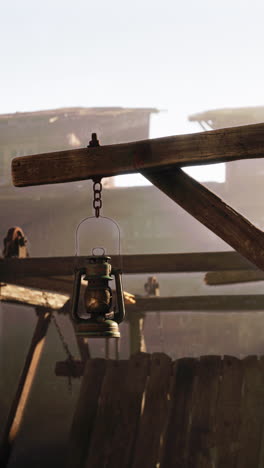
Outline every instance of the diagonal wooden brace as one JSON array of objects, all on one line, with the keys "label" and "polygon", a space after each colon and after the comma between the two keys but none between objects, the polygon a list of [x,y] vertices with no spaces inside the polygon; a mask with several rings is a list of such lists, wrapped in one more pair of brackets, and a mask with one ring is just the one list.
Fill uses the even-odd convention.
[{"label": "diagonal wooden brace", "polygon": [[51,310],[42,311],[39,312],[38,320],[31,343],[20,378],[15,396],[14,397],[9,413],[0,448],[0,466],[3,468],[7,466],[11,451],[22,422],[25,409],[32,386],[38,367],[39,362],[41,357],[51,317]]},{"label": "diagonal wooden brace", "polygon": [[204,225],[259,268],[264,270],[264,234],[261,230],[257,228],[244,217],[229,206],[217,196],[184,172],[180,168],[169,171],[160,171],[154,174],[147,171],[142,171],[143,175],[158,188]]}]

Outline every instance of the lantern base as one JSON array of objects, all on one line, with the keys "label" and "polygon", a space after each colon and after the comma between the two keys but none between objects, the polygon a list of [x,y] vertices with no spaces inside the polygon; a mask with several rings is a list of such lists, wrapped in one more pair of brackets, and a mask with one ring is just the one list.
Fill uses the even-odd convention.
[{"label": "lantern base", "polygon": [[76,335],[80,336],[84,336],[90,338],[120,338],[120,333],[119,328],[117,322],[110,320],[105,320],[101,322],[96,321],[91,319],[75,324]]}]

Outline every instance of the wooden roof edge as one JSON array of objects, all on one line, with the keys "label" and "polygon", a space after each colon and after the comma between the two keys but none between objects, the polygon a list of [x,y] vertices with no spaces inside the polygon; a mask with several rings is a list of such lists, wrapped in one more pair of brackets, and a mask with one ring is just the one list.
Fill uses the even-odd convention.
[{"label": "wooden roof edge", "polygon": [[65,114],[79,114],[80,116],[91,115],[96,115],[111,114],[115,115],[117,114],[137,112],[160,113],[160,110],[156,108],[146,108],[114,107],[69,107],[63,108],[31,111],[25,112],[19,112],[4,114],[0,114],[0,120],[22,118],[26,117],[49,116]]}]

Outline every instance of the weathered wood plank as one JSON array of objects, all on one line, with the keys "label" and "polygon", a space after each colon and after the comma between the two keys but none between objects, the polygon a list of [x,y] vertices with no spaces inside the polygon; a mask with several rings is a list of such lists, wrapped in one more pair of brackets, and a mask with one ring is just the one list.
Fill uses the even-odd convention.
[{"label": "weathered wood plank", "polygon": [[239,448],[238,455],[235,466],[237,468],[243,468],[263,466],[258,463],[259,459],[261,442],[263,430],[264,414],[264,374],[263,361],[259,360],[256,356],[249,356],[242,361],[243,371],[243,387],[241,403],[241,415],[242,415],[239,429]]},{"label": "weathered wood plank", "polygon": [[168,424],[163,447],[163,455],[160,463],[161,468],[187,468],[187,463],[190,429],[190,414],[192,397],[194,386],[197,367],[197,360],[190,358],[185,358],[175,362],[175,369],[173,387],[171,394],[171,405]]},{"label": "weathered wood plank", "polygon": [[198,468],[211,468],[216,465],[214,457],[213,441],[217,423],[216,418],[216,409],[221,373],[222,361],[220,356],[202,356],[197,364],[197,373],[192,398],[191,413],[190,411],[191,424],[189,442],[189,446],[187,452],[187,466]]},{"label": "weathered wood plank", "polygon": [[239,429],[242,417],[241,412],[241,404],[243,377],[243,366],[241,361],[233,357],[225,356],[223,362],[223,370],[216,408],[216,429],[212,447],[214,454],[215,465],[219,468],[234,467],[236,462],[239,450]]},{"label": "weathered wood plank", "polygon": [[264,279],[264,271],[255,270],[257,271],[251,270],[232,270],[228,271],[222,271],[210,272],[205,275],[205,283],[210,286],[215,285],[219,285],[232,284],[248,282],[263,281]]},{"label": "weathered wood plank", "polygon": [[103,468],[122,468],[130,466],[141,409],[142,399],[145,388],[149,367],[149,356],[143,352],[141,355],[135,355],[128,361],[113,361],[111,366],[107,370],[103,384],[99,402],[98,412],[91,442],[89,453],[84,466],[88,468],[92,467]]},{"label": "weathered wood plank", "polygon": [[12,162],[12,170],[13,182],[15,186],[25,186],[58,183],[87,179],[97,176],[110,176],[135,172],[146,169],[152,170],[166,167],[214,163],[246,158],[259,158],[264,156],[264,123],[252,125],[242,126],[192,134],[181,135],[116,145],[110,145],[93,148],[84,148],[15,158]]},{"label": "weathered wood plank", "polygon": [[[258,295],[220,295],[169,297],[148,297],[136,298],[136,304],[126,304],[126,309],[129,314],[147,312],[153,312],[158,311],[163,312],[190,311],[197,312],[216,311],[220,312],[231,311],[235,312],[248,311],[264,311],[264,295],[256,294]],[[69,300],[69,296],[60,294],[52,293],[45,291],[31,289],[13,285],[6,284],[0,286],[0,302],[10,303],[38,307],[48,307],[51,309],[58,310],[62,308],[67,312],[66,308]]]},{"label": "weathered wood plank", "polygon": [[85,459],[88,453],[96,417],[99,397],[104,375],[109,362],[102,359],[94,359],[92,360],[88,360],[86,365],[79,396],[72,424],[70,432],[65,461],[65,468],[83,468]]},{"label": "weathered wood plank", "polygon": [[44,277],[34,276],[35,277],[29,276],[22,277],[16,277],[7,282],[10,284],[20,285],[25,287],[43,290],[53,292],[59,293],[64,295],[68,295],[72,293],[73,285],[73,280],[74,282],[73,276],[55,277],[51,276],[47,277],[43,276]]},{"label": "weathered wood plank", "polygon": [[160,453],[160,445],[164,436],[165,425],[167,420],[169,404],[168,400],[172,370],[172,364],[171,360],[167,355],[160,353],[156,353],[151,356],[150,375],[146,388],[145,393],[143,414],[141,416],[134,452],[134,460],[132,466],[133,468],[154,467],[158,466]]},{"label": "weathered wood plank", "polygon": [[140,298],[136,298],[136,303],[132,305],[127,305],[126,310],[130,313],[164,311],[168,312],[185,311],[205,312],[208,311],[217,311],[221,312],[230,311],[238,312],[243,311],[257,310],[264,311],[264,295],[256,294],[258,295],[218,295],[196,296],[161,297],[154,297],[150,298],[146,297]]},{"label": "weathered wood plank", "polygon": [[264,235],[262,231],[256,227],[245,218],[225,203],[217,196],[211,192],[180,169],[175,169],[171,172],[166,171],[151,174],[147,171],[142,172],[152,183],[166,194],[188,212],[237,251],[251,262],[264,271]]},{"label": "weathered wood plank", "polygon": [[44,291],[39,291],[28,288],[12,285],[6,284],[4,285],[0,285],[0,302],[13,303],[13,304],[26,305],[37,307],[41,307],[46,308],[57,310],[61,309],[66,303],[70,297],[64,295],[52,293]]},{"label": "weathered wood plank", "polygon": [[[165,272],[169,273],[192,272],[205,272],[222,270],[251,269],[256,270],[256,266],[251,263],[236,252],[231,251],[229,252],[175,253],[168,254],[134,255],[124,255],[122,258],[122,271],[126,274],[153,273]],[[71,276],[76,268],[80,268],[84,266],[86,257],[46,257],[42,258],[32,258],[20,259],[14,258],[0,259],[0,281],[10,282],[11,283],[21,278],[31,277],[31,281],[35,281],[35,284],[40,283],[42,277],[50,277],[52,282],[54,277],[54,282],[69,282],[67,276]],[[119,260],[114,256],[112,256],[112,262],[113,268],[119,264]]]}]

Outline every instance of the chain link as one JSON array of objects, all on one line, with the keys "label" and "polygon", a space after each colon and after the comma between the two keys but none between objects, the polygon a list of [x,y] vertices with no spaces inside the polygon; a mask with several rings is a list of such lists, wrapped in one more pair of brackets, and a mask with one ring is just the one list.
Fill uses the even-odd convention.
[{"label": "chain link", "polygon": [[52,313],[51,317],[61,342],[67,356],[67,361],[69,373],[68,378],[68,388],[70,393],[72,393],[72,382],[71,373],[74,372],[74,357],[71,352],[66,341],[64,336],[54,314],[55,313]]},{"label": "chain link", "polygon": [[101,180],[94,180],[93,188],[94,196],[93,203],[93,207],[95,210],[95,216],[98,218],[100,215],[100,210],[102,207],[102,185]]}]

